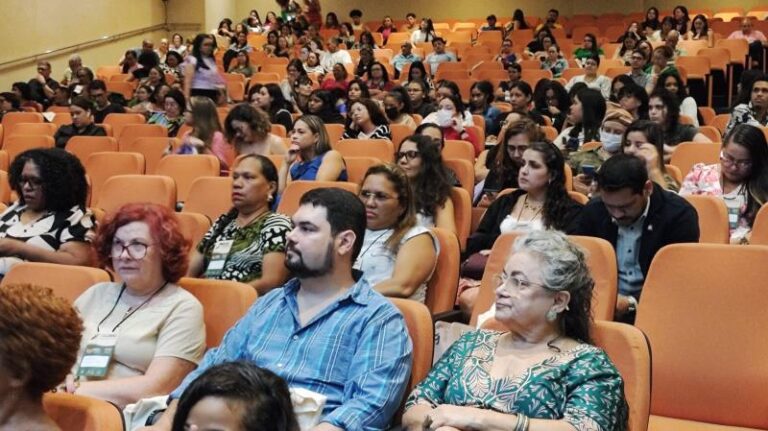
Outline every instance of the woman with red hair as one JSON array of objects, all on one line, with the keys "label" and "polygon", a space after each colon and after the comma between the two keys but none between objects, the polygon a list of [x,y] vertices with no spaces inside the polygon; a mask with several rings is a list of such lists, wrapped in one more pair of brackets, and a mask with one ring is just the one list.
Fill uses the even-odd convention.
[{"label": "woman with red hair", "polygon": [[176,217],[166,208],[151,204],[127,204],[108,217],[95,236],[94,246],[99,264],[114,271],[122,282],[99,283],[91,287],[74,302],[83,319],[85,328],[80,348],[79,358],[73,375],[68,376],[66,391],[107,400],[121,407],[147,397],[170,393],[199,362],[205,350],[205,333],[202,305],[187,291],[175,284],[187,271],[189,242],[181,235]]}]

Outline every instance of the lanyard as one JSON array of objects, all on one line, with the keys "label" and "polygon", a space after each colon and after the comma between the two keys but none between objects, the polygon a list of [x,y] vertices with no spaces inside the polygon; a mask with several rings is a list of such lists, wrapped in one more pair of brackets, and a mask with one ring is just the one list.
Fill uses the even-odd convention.
[{"label": "lanyard", "polygon": [[[151,296],[139,305],[139,306],[132,310],[123,317],[112,330],[111,332],[115,332],[119,326],[145,305],[159,293],[168,283],[167,281],[166,283],[154,292],[153,292]],[[101,320],[97,326],[97,333],[100,333],[100,327],[103,322],[110,317],[120,300],[123,294],[126,289],[125,283],[123,283],[121,290],[113,306],[107,315]]]}]

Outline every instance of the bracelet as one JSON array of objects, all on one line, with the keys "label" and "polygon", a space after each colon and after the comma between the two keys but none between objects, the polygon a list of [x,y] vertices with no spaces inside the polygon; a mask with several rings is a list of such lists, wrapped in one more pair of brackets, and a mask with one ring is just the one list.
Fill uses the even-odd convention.
[{"label": "bracelet", "polygon": [[527,431],[529,427],[529,423],[530,421],[528,417],[518,412],[517,417],[517,421],[514,428],[514,431]]}]

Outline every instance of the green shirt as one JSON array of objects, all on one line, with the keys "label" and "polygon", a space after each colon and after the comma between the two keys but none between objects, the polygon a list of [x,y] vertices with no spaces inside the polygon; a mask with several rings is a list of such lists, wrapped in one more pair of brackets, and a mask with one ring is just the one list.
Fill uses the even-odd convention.
[{"label": "green shirt", "polygon": [[406,409],[419,402],[434,407],[444,404],[488,409],[503,413],[521,413],[531,418],[556,420],[563,419],[578,429],[599,429],[605,431],[625,430],[628,413],[628,408],[624,397],[623,380],[606,354],[599,348],[586,344],[559,353],[529,368],[519,375],[495,379],[490,374],[497,345],[502,332],[479,330],[465,334],[450,347],[432,369],[427,377],[416,387],[407,400]]},{"label": "green shirt", "polygon": [[589,150],[572,152],[568,156],[568,163],[572,169],[575,175],[582,174],[582,165],[591,165],[595,167],[595,169],[599,168],[607,158],[603,158],[599,148]]}]

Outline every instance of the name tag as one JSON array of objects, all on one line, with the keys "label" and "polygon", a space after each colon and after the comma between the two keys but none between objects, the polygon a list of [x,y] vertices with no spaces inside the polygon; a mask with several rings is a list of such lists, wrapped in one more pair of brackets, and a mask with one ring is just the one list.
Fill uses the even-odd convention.
[{"label": "name tag", "polygon": [[206,278],[216,278],[221,275],[225,264],[234,242],[233,240],[220,240],[215,243],[212,253],[211,259],[204,274]]},{"label": "name tag", "polygon": [[113,356],[117,340],[117,333],[97,333],[89,342],[86,346],[85,351],[81,359],[77,372],[77,376],[98,377],[105,377],[109,368],[109,365]]}]

